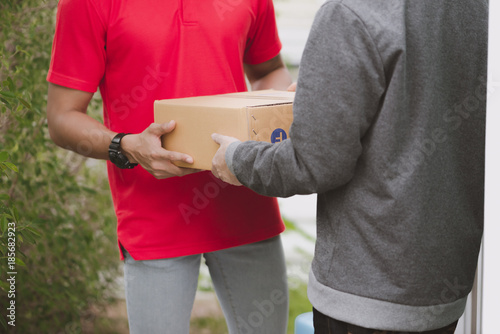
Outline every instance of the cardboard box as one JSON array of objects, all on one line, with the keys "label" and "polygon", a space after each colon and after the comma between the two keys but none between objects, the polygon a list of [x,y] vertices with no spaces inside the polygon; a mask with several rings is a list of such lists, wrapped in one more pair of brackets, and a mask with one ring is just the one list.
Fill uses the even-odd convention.
[{"label": "cardboard box", "polygon": [[154,118],[156,123],[164,123],[174,119],[177,125],[173,132],[162,136],[162,146],[167,150],[185,153],[193,157],[195,163],[191,164],[180,162],[176,163],[178,166],[210,170],[212,160],[219,146],[211,138],[211,133],[218,133],[238,138],[242,141],[250,140],[263,141],[272,143],[281,141],[288,138],[291,124],[293,119],[292,106],[295,93],[290,92],[269,90],[248,92],[155,101],[154,106]]}]

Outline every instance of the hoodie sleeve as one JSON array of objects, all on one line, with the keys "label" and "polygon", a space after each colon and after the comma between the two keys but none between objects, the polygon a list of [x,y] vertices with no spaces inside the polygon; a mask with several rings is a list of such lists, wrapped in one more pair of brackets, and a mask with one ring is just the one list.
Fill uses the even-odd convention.
[{"label": "hoodie sleeve", "polygon": [[358,159],[361,154],[363,137],[377,113],[385,88],[384,68],[375,44],[364,24],[355,13],[338,1],[331,1],[324,4],[317,14],[302,58],[294,107],[294,120],[290,130],[290,139],[276,144],[249,141],[235,145],[225,154],[229,166],[242,184],[261,194],[269,196],[287,197],[296,194],[321,193],[344,185],[353,177]]}]

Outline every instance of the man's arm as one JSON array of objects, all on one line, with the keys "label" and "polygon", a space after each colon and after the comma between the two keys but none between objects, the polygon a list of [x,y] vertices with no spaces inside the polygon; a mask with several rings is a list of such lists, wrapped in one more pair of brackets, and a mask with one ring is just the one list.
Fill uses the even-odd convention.
[{"label": "man's arm", "polygon": [[339,187],[349,182],[354,174],[362,149],[362,139],[376,114],[385,89],[385,75],[378,51],[358,17],[340,3],[327,2],[317,15],[304,52],[294,105],[294,118],[290,132],[290,138],[279,143],[274,144],[250,141],[241,143],[230,137],[216,135],[212,137],[221,146],[213,159],[213,174],[231,183],[240,183],[263,195],[285,197],[297,194],[322,193]]},{"label": "man's arm", "polygon": [[47,116],[49,132],[51,137],[55,144],[63,148],[68,149],[85,156],[100,159],[108,159],[108,147],[115,133],[109,130],[101,123],[86,114],[87,108],[93,95],[93,93],[67,88],[49,83],[47,106]]},{"label": "man's arm", "polygon": [[[265,62],[254,65],[244,64],[245,71],[253,90],[259,90],[270,89],[296,91],[296,84],[292,83],[291,77],[287,69],[282,60],[280,55],[277,56]],[[213,139],[221,146],[214,158],[212,162],[213,166],[212,171],[215,176],[224,181],[237,186],[241,184],[225,164],[224,158],[226,150],[230,143],[237,141],[237,139],[215,134],[214,135]]]},{"label": "man's arm", "polygon": [[292,79],[285,65],[282,60],[280,55],[277,56],[263,63],[253,65],[245,64],[244,65],[245,72],[253,90],[262,90],[267,89],[286,90],[292,83]]},{"label": "man's arm", "polygon": [[[102,124],[86,114],[88,106],[93,94],[49,83],[47,109],[47,115],[49,131],[52,140],[60,147],[71,150],[82,155],[98,159],[108,159],[108,150],[111,140],[116,134],[108,129]],[[126,136],[122,139],[121,146],[124,154],[134,163],[138,163],[145,169],[158,179],[189,174],[197,171],[192,169],[180,168],[174,165],[171,161],[183,161],[192,164],[192,158],[185,154],[165,150],[161,146],[161,136],[172,131],[175,127],[175,122],[160,124],[152,124],[141,133]]]}]

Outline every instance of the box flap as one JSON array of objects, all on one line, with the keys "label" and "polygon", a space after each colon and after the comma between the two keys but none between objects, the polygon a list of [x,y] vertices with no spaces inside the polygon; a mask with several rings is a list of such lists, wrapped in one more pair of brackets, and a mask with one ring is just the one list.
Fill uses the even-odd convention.
[{"label": "box flap", "polygon": [[242,108],[292,103],[294,98],[294,92],[267,90],[257,91],[207,96],[202,96],[176,99],[172,99],[155,101],[155,103],[164,105],[181,106],[209,107],[216,106],[220,108]]}]

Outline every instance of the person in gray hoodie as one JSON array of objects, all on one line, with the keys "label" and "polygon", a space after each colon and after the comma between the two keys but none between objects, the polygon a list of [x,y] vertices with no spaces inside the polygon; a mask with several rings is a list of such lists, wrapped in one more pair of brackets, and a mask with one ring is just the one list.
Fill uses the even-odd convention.
[{"label": "person in gray hoodie", "polygon": [[488,2],[484,0],[436,0],[432,1],[398,0],[336,0],[326,2],[317,13],[301,62],[294,107],[294,120],[290,130],[290,138],[279,143],[245,142],[217,134],[212,136],[221,146],[213,161],[213,174],[229,183],[242,184],[260,194],[283,197],[299,194],[317,193],[317,239],[308,287],[308,296],[313,306],[316,333],[373,333],[377,331],[452,333],[465,308],[467,297],[473,285],[483,229],[484,155],[486,98]]}]

